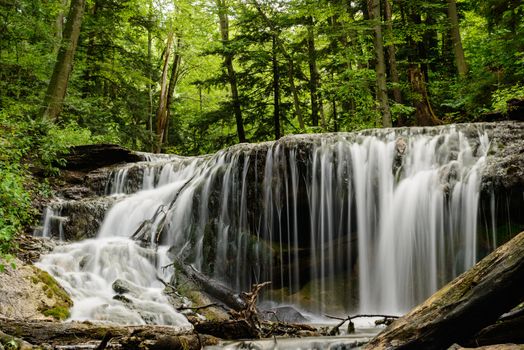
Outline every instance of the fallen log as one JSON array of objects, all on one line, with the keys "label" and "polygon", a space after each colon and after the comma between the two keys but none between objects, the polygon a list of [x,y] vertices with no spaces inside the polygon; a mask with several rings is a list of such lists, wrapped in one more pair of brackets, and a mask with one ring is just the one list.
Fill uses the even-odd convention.
[{"label": "fallen log", "polygon": [[260,338],[258,333],[246,320],[242,319],[241,320],[219,321],[207,321],[196,323],[194,325],[195,331],[201,334],[206,334],[228,340],[248,339],[253,338]]},{"label": "fallen log", "polygon": [[464,343],[483,328],[494,323],[504,313],[516,306],[524,300],[524,291],[522,287],[524,283],[524,231],[479,262],[472,268],[461,275],[438,291],[423,303],[395,322],[374,338],[364,349],[400,349],[404,350],[417,349],[444,349],[455,343]]},{"label": "fallen log", "polygon": [[231,289],[217,281],[206,276],[202,273],[196,270],[193,266],[184,263],[176,258],[172,264],[178,272],[182,274],[202,291],[211,297],[223,303],[227,306],[236,311],[240,311],[245,309],[247,305],[243,299]]},{"label": "fallen log", "polygon": [[[186,279],[193,283],[204,293],[231,308],[228,313],[232,319],[228,320],[216,321],[211,320],[203,321],[189,319],[198,333],[202,334],[206,334],[228,340],[234,340],[252,338],[263,338],[277,336],[291,336],[295,337],[306,336],[316,336],[320,335],[316,328],[303,324],[265,321],[260,318],[256,304],[260,290],[271,283],[267,282],[257,284],[253,284],[251,292],[243,292],[235,295],[234,291],[215,280],[206,276],[191,266],[183,263],[180,259],[176,258],[172,264],[178,272],[182,274]],[[214,306],[219,304],[214,303],[203,307]],[[193,309],[199,309],[202,307],[197,307]]]},{"label": "fallen log", "polygon": [[340,334],[340,329],[347,321],[348,323],[347,330],[347,334],[351,334],[355,333],[355,326],[352,320],[354,319],[368,317],[380,317],[383,319],[375,321],[375,325],[383,325],[381,324],[387,325],[391,324],[394,320],[398,318],[398,316],[387,315],[367,314],[357,314],[359,315],[350,316],[343,318],[328,315],[324,315],[331,319],[335,319],[341,321],[330,330],[326,335],[333,336]]},{"label": "fallen log", "polygon": [[176,327],[152,325],[132,326],[101,324],[86,322],[69,322],[63,323],[44,321],[25,321],[0,318],[0,327],[3,333],[34,345],[48,344],[54,347],[59,346],[75,346],[80,347],[90,345],[94,348],[98,347],[103,348],[144,349],[200,349],[205,345],[215,345],[219,340],[208,335],[202,335],[189,331],[183,331]]}]

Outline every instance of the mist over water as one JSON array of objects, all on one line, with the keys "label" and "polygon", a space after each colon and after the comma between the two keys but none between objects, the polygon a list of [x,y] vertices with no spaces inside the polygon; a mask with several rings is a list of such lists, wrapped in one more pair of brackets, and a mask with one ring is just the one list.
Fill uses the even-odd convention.
[{"label": "mist over water", "polygon": [[[54,275],[74,297],[72,319],[110,320],[121,323],[155,323],[188,326],[187,321],[170,306],[156,277],[169,281],[172,271],[160,268],[170,262],[167,251],[183,256],[198,269],[238,290],[247,290],[252,283],[272,280],[273,290],[264,297],[277,302],[292,303],[314,312],[323,313],[334,308],[341,312],[384,313],[403,313],[427,297],[445,283],[473,265],[478,260],[477,222],[481,173],[489,147],[487,135],[481,130],[472,137],[451,126],[429,133],[421,129],[375,131],[362,134],[336,134],[286,137],[275,143],[235,146],[209,157],[151,157],[149,161],[125,166],[108,176],[106,195],[125,195],[107,213],[97,238],[61,246],[41,260],[40,266]],[[123,280],[132,285],[133,293],[124,293],[131,303],[122,302],[113,288],[114,280]],[[141,236],[141,245],[131,240],[130,236]]]}]

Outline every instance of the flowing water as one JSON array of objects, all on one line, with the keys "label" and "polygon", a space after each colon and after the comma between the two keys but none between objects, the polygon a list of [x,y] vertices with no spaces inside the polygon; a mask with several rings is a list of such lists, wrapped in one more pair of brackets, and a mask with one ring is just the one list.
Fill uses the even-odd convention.
[{"label": "flowing water", "polygon": [[[314,312],[403,313],[476,262],[485,243],[477,239],[477,227],[481,173],[489,147],[488,135],[481,129],[467,133],[451,126],[431,129],[403,129],[350,134],[337,134],[285,137],[278,142],[235,146],[211,156],[190,158],[176,157],[152,157],[149,161],[126,166],[113,172],[107,181],[106,194],[122,196],[107,213],[97,238],[61,246],[41,260],[40,266],[52,273],[74,297],[72,319],[110,320],[123,323],[157,323],[187,326],[187,321],[170,306],[157,277],[169,281],[173,271],[163,268],[174,254],[181,256],[198,269],[239,291],[248,289],[252,283],[272,280],[272,290],[265,295],[266,299],[296,305]],[[132,286],[132,291],[115,298],[115,279]]]}]

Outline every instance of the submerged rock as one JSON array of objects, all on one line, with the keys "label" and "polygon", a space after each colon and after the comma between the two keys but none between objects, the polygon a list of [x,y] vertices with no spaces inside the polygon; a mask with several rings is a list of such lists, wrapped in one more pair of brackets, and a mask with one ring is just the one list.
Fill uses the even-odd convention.
[{"label": "submerged rock", "polygon": [[144,288],[141,287],[129,281],[121,279],[117,279],[113,282],[112,287],[112,289],[118,294],[128,294],[132,296],[136,297],[143,293],[144,293]]},{"label": "submerged rock", "polygon": [[311,320],[305,317],[305,316],[292,306],[279,306],[265,311],[265,318],[271,321],[277,322],[296,323],[305,323]]}]

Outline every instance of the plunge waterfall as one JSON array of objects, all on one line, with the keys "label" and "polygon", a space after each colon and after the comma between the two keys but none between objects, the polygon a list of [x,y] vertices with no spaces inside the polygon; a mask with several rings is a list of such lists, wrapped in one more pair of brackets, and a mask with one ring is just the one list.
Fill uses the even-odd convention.
[{"label": "plunge waterfall", "polygon": [[[114,197],[116,202],[107,213],[96,238],[59,246],[40,260],[39,266],[48,271],[72,294],[74,302],[71,319],[105,320],[133,324],[148,323],[171,324],[189,328],[187,321],[171,306],[157,277],[167,281],[173,278],[173,267],[166,268],[174,255],[182,257],[199,270],[239,291],[248,290],[254,282],[272,281],[272,288],[263,298],[280,303],[290,303],[316,313],[335,312],[346,314],[350,312],[396,314],[405,312],[472,265],[497,243],[495,237],[479,237],[477,230],[481,176],[491,142],[481,127],[467,134],[454,126],[436,128],[411,128],[369,131],[358,133],[288,136],[278,141],[253,145],[239,144],[209,157],[148,156],[148,161],[125,165],[112,171],[107,180],[106,195]],[[53,219],[62,220],[59,211],[47,209],[43,235],[50,235],[49,225]],[[133,285],[133,294],[115,298],[115,284]]]}]

